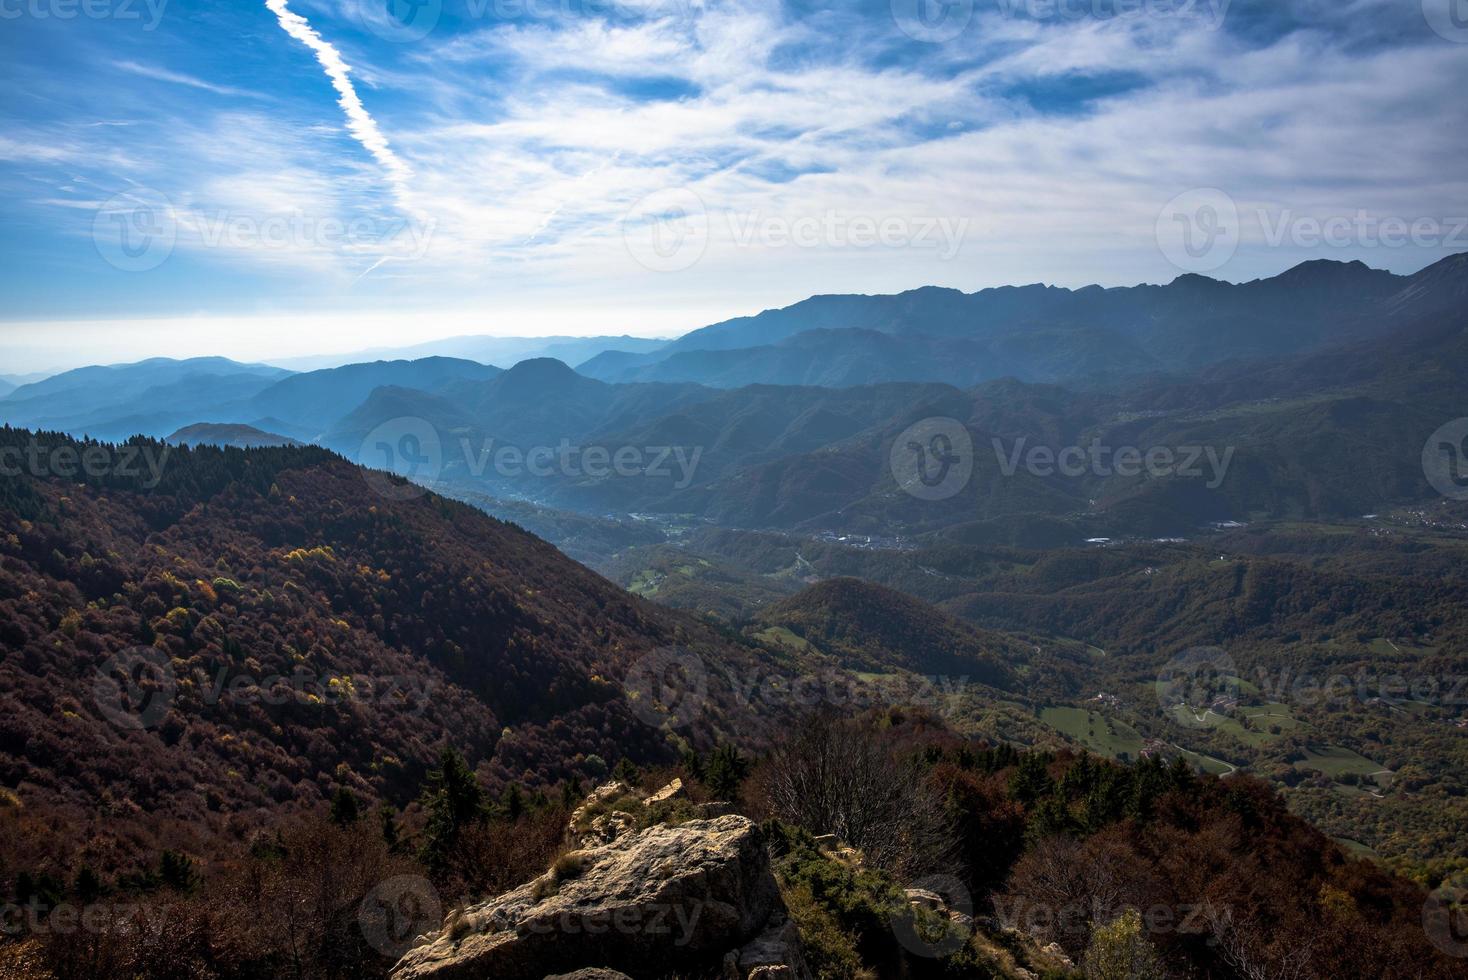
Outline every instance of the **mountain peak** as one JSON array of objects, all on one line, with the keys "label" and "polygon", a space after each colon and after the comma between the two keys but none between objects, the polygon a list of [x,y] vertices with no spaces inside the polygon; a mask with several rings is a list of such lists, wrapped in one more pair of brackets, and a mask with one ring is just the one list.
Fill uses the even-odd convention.
[{"label": "mountain peak", "polygon": [[1174,286],[1180,286],[1202,288],[1209,288],[1229,285],[1221,281],[1198,273],[1185,273],[1176,277],[1169,285]]},{"label": "mountain peak", "polygon": [[535,358],[519,362],[505,372],[503,379],[506,383],[547,385],[556,384],[572,384],[585,379],[564,362],[553,358]]},{"label": "mountain peak", "polygon": [[493,380],[491,389],[501,397],[518,398],[538,398],[552,393],[566,394],[589,386],[598,386],[602,383],[578,373],[562,361],[552,358],[537,358],[519,362]]},{"label": "mountain peak", "polygon": [[1337,278],[1344,274],[1372,273],[1374,271],[1360,260],[1342,261],[1327,259],[1316,259],[1302,262],[1280,274],[1277,279],[1292,283],[1314,280]]}]

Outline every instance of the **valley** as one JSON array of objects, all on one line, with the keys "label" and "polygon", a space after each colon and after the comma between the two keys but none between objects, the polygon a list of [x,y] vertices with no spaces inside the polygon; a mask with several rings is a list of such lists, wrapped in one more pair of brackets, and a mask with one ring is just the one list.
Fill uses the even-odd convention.
[{"label": "valley", "polygon": [[[1264,794],[1336,859],[1432,887],[1464,879],[1468,811],[1468,505],[1451,494],[1456,470],[1423,463],[1452,415],[1468,353],[1460,303],[1468,265],[1458,256],[1413,277],[1411,307],[1249,362],[1191,354],[1114,383],[1093,359],[1084,385],[1047,368],[986,380],[914,362],[907,377],[788,373],[766,352],[728,360],[745,336],[820,347],[826,326],[779,336],[789,323],[823,322],[822,303],[690,335],[608,381],[599,368],[536,358],[500,367],[446,357],[292,371],[230,362],[147,362],[58,374],[0,397],[0,629],[2,820],[26,874],[92,874],[125,891],[156,892],[149,862],[189,859],[210,882],[238,872],[237,859],[199,860],[350,805],[378,807],[388,843],[409,834],[434,883],[481,899],[530,875],[574,795],[619,773],[680,774],[713,807],[757,771],[745,808],[773,806],[768,774],[793,729],[832,715],[926,743],[934,780],[987,762],[988,809],[951,811],[957,821],[998,819],[1023,806],[1024,835],[1101,832],[1126,809],[1103,798],[1112,773],[1168,773],[1176,791]],[[1403,284],[1358,267],[1324,264],[1219,294],[1287,293],[1323,323],[1338,300],[1400,308]],[[433,783],[458,766],[495,834],[550,834],[511,859],[497,837],[452,860],[438,851]],[[907,333],[904,318],[995,309],[996,297],[952,295],[838,302],[880,344],[918,345],[952,367],[958,354]],[[753,374],[674,379],[690,342]],[[1011,330],[1080,300],[1026,292],[1008,299]],[[1140,299],[1109,297],[1118,325]],[[1056,783],[1034,766],[1077,772]],[[1299,279],[1330,284],[1300,297]]]}]

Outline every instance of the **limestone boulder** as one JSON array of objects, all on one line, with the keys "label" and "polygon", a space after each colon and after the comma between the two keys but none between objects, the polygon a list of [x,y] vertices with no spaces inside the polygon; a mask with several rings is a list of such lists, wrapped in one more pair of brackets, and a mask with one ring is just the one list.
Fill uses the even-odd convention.
[{"label": "limestone boulder", "polygon": [[675,826],[655,826],[623,837],[611,844],[565,854],[543,877],[482,904],[462,910],[452,925],[403,957],[392,973],[392,980],[531,980],[591,968],[618,970],[634,978],[665,975],[679,968],[719,967],[730,950],[739,950],[764,934],[772,922],[784,922],[783,907],[759,827],[740,815]]}]

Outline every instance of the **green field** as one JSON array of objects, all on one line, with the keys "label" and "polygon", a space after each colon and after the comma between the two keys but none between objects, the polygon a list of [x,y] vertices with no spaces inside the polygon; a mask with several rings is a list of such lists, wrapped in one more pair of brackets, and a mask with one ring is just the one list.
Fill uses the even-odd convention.
[{"label": "green field", "polygon": [[1336,843],[1342,847],[1354,857],[1362,858],[1379,859],[1380,855],[1374,849],[1363,843],[1347,838],[1334,838]]},{"label": "green field", "polygon": [[1117,758],[1124,756],[1134,762],[1140,757],[1144,742],[1139,733],[1123,722],[1114,720],[1098,712],[1076,707],[1047,707],[1041,712],[1041,721],[1052,728],[1080,742],[1087,748],[1100,755]]},{"label": "green field", "polygon": [[755,639],[796,652],[805,653],[817,653],[820,651],[806,640],[785,627],[777,626],[772,626],[753,634]]},{"label": "green field", "polygon": [[653,569],[647,569],[638,573],[628,585],[628,591],[645,598],[651,598],[657,594],[666,576],[660,572]]},{"label": "green field", "polygon": [[1178,748],[1180,754],[1193,765],[1212,775],[1227,775],[1235,771],[1235,767],[1224,761],[1208,756]]},{"label": "green field", "polygon": [[1346,748],[1339,746],[1313,746],[1304,750],[1307,758],[1294,764],[1297,769],[1316,771],[1332,778],[1350,774],[1361,776],[1370,776],[1385,772],[1384,767]]},{"label": "green field", "polygon": [[[1236,709],[1237,715],[1241,715],[1248,719],[1249,727],[1245,727],[1237,716],[1217,714],[1211,711],[1205,712],[1200,718],[1186,707],[1179,705],[1174,708],[1174,715],[1181,723],[1194,727],[1203,726],[1232,736],[1253,748],[1263,748],[1299,728],[1302,723],[1292,715],[1287,707],[1280,704],[1272,703],[1258,706],[1243,706]],[[1279,735],[1269,731],[1272,726],[1280,727]]]}]

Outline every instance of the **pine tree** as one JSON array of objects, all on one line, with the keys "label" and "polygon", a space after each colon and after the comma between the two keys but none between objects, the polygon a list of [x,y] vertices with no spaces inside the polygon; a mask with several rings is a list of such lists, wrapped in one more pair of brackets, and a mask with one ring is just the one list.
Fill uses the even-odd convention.
[{"label": "pine tree", "polygon": [[473,823],[482,821],[486,815],[484,795],[475,775],[461,754],[451,748],[445,748],[441,754],[439,767],[428,774],[422,800],[429,817],[424,828],[423,860],[432,870],[441,871],[446,867],[449,854],[456,844],[463,829]]},{"label": "pine tree", "polygon": [[579,806],[585,795],[580,780],[571,779],[561,785],[561,806],[568,811],[573,811]]},{"label": "pine tree", "polygon": [[84,866],[78,873],[73,889],[74,894],[83,905],[89,905],[96,901],[104,893],[104,886],[102,880],[90,866]]},{"label": "pine tree", "polygon": [[1030,804],[1050,794],[1054,787],[1054,782],[1048,772],[1048,758],[1042,754],[1031,752],[1020,757],[1019,763],[1010,780],[1009,789],[1010,796],[1021,803]]},{"label": "pine tree", "polygon": [[360,807],[357,799],[351,792],[344,787],[338,787],[331,801],[328,817],[331,823],[341,827],[348,827],[354,825],[360,817]]},{"label": "pine tree", "polygon": [[732,800],[736,798],[740,787],[749,774],[749,762],[734,746],[725,744],[718,747],[710,754],[706,766],[705,782],[712,794],[717,798],[723,800]]},{"label": "pine tree", "polygon": [[631,787],[635,787],[639,783],[641,774],[637,766],[627,757],[622,756],[613,770],[613,777]]},{"label": "pine tree", "polygon": [[391,805],[383,804],[378,811],[382,837],[390,852],[395,853],[399,852],[402,846],[400,830],[396,820],[396,811]]},{"label": "pine tree", "polygon": [[503,792],[500,803],[500,813],[507,820],[513,822],[518,820],[524,814],[526,807],[523,793],[517,783],[510,783]]},{"label": "pine tree", "polygon": [[158,879],[162,886],[181,892],[191,891],[199,880],[192,860],[186,856],[166,849],[159,858]]}]

